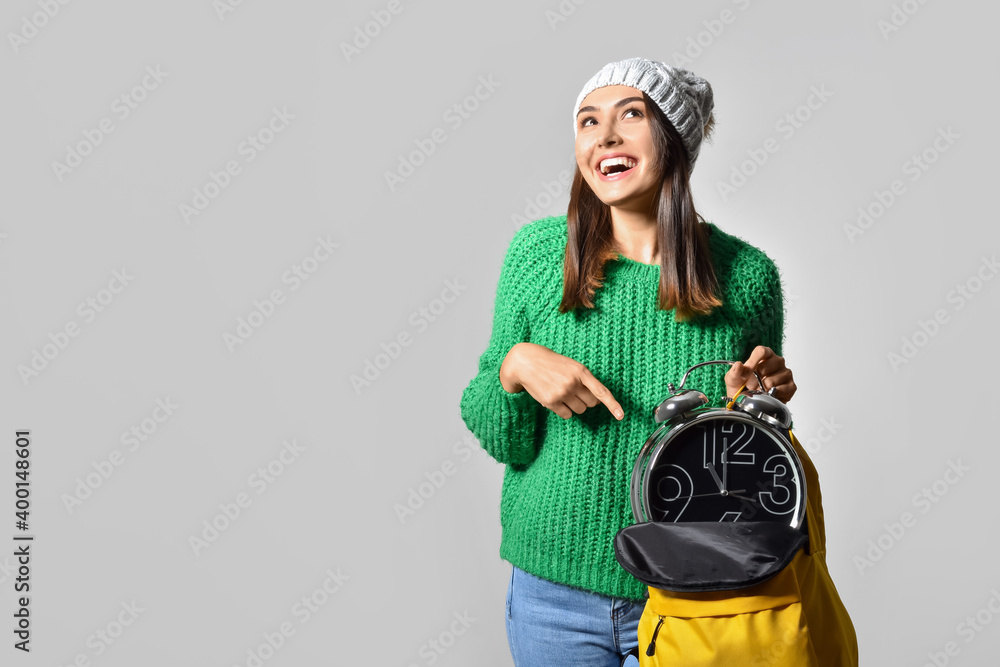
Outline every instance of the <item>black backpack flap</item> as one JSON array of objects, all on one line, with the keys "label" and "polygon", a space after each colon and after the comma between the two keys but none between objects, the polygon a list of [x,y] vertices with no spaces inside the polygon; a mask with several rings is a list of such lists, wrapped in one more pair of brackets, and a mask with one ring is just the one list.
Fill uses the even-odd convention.
[{"label": "black backpack flap", "polygon": [[616,534],[614,546],[616,558],[624,569],[648,586],[678,592],[731,590],[748,587],[763,582],[781,571],[808,541],[806,530],[775,522],[687,522],[683,523],[651,522],[638,523],[622,529]]}]

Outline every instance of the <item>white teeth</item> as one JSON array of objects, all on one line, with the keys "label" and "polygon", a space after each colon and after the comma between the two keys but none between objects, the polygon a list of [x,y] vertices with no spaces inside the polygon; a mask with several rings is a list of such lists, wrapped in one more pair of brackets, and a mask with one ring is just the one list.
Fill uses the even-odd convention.
[{"label": "white teeth", "polygon": [[602,160],[599,166],[602,173],[606,175],[608,174],[608,169],[613,165],[623,165],[628,168],[632,168],[636,166],[637,162],[629,158],[620,157],[619,157]]}]

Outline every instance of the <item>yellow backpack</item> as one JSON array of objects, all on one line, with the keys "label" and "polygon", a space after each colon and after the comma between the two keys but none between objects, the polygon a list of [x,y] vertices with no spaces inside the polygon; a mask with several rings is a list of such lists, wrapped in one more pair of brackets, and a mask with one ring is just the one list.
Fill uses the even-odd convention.
[{"label": "yellow backpack", "polygon": [[[791,543],[787,553],[770,564],[771,574],[758,583],[729,590],[675,591],[648,585],[649,596],[638,626],[639,649],[633,653],[642,667],[744,666],[749,667],[858,667],[858,650],[855,629],[827,569],[825,558],[825,529],[819,481],[815,467],[800,444],[789,430],[792,443],[801,461],[806,478],[808,539]],[[626,528],[616,537],[615,552],[623,567],[646,584],[656,580],[633,550],[630,556],[620,540]],[[719,529],[731,528],[736,524],[723,524]],[[765,564],[759,568],[763,573],[769,567]],[[651,524],[636,524],[654,529]]]}]

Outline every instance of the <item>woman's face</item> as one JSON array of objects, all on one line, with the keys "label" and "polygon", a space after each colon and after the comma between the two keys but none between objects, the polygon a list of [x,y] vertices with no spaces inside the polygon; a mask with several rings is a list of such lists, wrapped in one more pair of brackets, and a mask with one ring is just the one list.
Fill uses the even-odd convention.
[{"label": "woman's face", "polygon": [[[657,168],[651,131],[651,120],[640,90],[629,86],[615,85],[598,88],[585,97],[577,116],[577,133],[575,145],[576,160],[583,177],[600,200],[610,206],[649,211],[654,197],[660,189],[662,179]],[[605,162],[614,157],[624,158],[625,165],[617,166],[615,161]]]}]

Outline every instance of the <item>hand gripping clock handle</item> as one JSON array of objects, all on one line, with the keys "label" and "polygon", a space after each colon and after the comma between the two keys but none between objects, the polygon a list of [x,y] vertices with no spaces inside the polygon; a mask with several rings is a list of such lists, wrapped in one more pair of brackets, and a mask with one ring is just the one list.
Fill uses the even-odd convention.
[{"label": "hand gripping clock handle", "polygon": [[[675,390],[672,385],[668,385],[671,391],[671,392],[680,391],[683,387],[689,374],[695,369],[702,366],[713,364],[727,364],[731,366],[736,361],[722,360],[712,360],[699,363],[692,366],[686,371],[677,389]],[[758,383],[759,387],[763,388],[764,385],[761,378],[755,371],[751,369]]]}]

